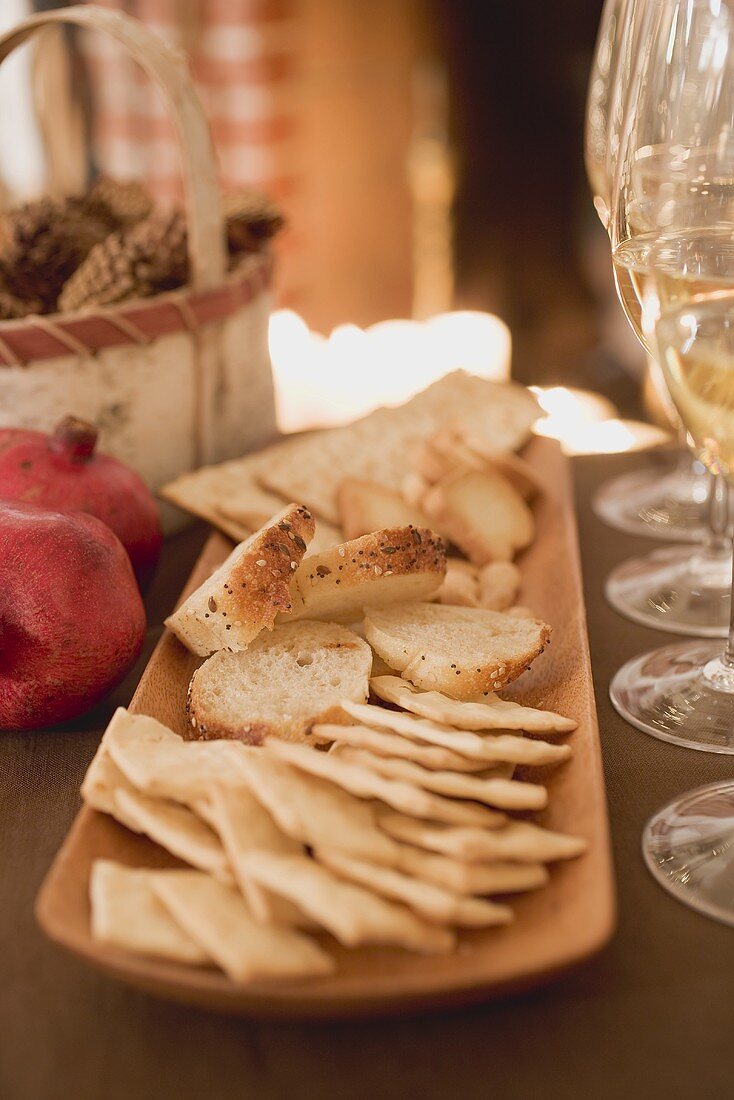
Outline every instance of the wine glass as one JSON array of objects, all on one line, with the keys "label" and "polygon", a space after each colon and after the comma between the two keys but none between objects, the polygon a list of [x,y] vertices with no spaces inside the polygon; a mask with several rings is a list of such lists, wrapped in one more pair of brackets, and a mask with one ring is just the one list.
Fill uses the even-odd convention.
[{"label": "wine glass", "polygon": [[[604,228],[608,228],[610,199],[625,93],[632,64],[638,45],[641,0],[606,0],[601,17],[588,88],[584,147],[586,170],[596,209]],[[647,467],[610,480],[602,485],[594,496],[593,505],[596,514],[610,525],[634,534],[666,539],[698,541],[705,535],[708,489],[702,469],[684,450],[671,467]],[[661,389],[653,366],[651,380],[658,396]],[[663,593],[668,589],[663,578],[659,589]],[[677,429],[677,416],[672,422]]]},{"label": "wine glass", "polygon": [[[734,481],[734,0],[656,0],[645,10],[642,47],[626,107],[611,215],[612,254],[623,284],[629,285],[647,337],[654,335],[661,369],[694,451],[715,474]],[[718,753],[734,754],[734,612],[726,646],[702,640],[683,641],[633,659],[617,673],[611,687],[612,702],[621,714],[645,733],[681,746]],[[682,901],[715,918],[734,925],[734,781],[725,781],[682,795],[652,817],[642,837],[645,862],[661,884]]]},{"label": "wine glass", "polygon": [[[728,628],[730,592],[729,490],[721,478],[716,484],[710,475],[704,480],[692,474],[687,462],[687,489],[698,518],[693,529],[682,533],[688,538],[692,535],[700,545],[694,553],[688,545],[673,546],[623,562],[608,576],[604,590],[611,605],[628,619],[668,632],[709,637],[725,637]],[[623,113],[640,53],[644,51],[643,14],[655,9],[660,0],[609,0],[604,12],[599,36],[600,72],[608,71],[611,88],[605,100],[592,76],[589,117],[594,119],[595,138],[587,133],[587,164],[594,158],[597,187],[604,176],[608,179],[618,161]],[[640,504],[638,476],[651,479],[657,487],[666,481],[655,468],[626,476],[601,488],[602,517],[627,530],[635,529],[642,515],[648,519],[647,534],[676,534],[670,510],[660,509],[650,495]],[[654,299],[643,308],[637,284],[623,263],[614,263],[615,282],[626,316],[648,355],[661,404],[668,409],[671,424],[682,426],[655,359],[654,337],[650,327],[656,315]],[[628,187],[638,198],[628,209],[625,230],[629,237],[642,237],[651,230],[646,219],[655,213],[655,197],[667,181],[659,176],[663,163],[654,156],[638,161]],[[601,138],[598,132],[604,104],[608,115],[606,160],[600,161]],[[608,211],[609,190],[597,197],[596,208]],[[634,523],[618,522],[623,512],[629,518],[631,509],[637,519]],[[623,503],[617,502],[613,483],[621,490]],[[616,514],[613,520],[607,504]],[[700,521],[708,520],[702,531]]]}]

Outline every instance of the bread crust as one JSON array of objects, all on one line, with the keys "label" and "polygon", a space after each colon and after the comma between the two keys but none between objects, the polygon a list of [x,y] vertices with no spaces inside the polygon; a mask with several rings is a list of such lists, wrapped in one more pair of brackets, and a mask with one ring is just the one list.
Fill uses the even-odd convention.
[{"label": "bread crust", "polygon": [[[393,577],[422,575],[435,578],[435,588],[429,585],[425,596],[414,598],[427,598],[440,587],[446,571],[446,551],[442,540],[432,529],[410,526],[388,528],[330,548],[320,554],[308,555],[303,561],[294,578],[294,611],[292,615],[284,614],[279,621],[287,621],[311,617],[326,600],[338,602],[340,594],[351,595],[367,582]],[[372,602],[374,596],[365,598],[365,603]]]},{"label": "bread crust", "polygon": [[308,542],[314,537],[315,524],[311,513],[302,505],[290,504],[264,527],[235,549],[221,568],[198,589],[166,620],[166,624],[189,649],[203,657],[219,649],[242,650],[262,629],[272,629],[277,614],[292,609],[291,584],[294,573],[306,554]]}]

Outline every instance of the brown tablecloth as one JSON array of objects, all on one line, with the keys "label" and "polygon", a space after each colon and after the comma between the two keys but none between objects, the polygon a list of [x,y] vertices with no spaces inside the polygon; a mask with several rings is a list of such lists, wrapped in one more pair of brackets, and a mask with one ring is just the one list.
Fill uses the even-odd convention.
[{"label": "brown tablecloth", "polygon": [[[604,478],[645,461],[637,457],[576,460],[580,531],[591,644],[617,870],[620,911],[619,930],[611,946],[580,970],[538,991],[469,1011],[349,1023],[279,1024],[227,1019],[158,1001],[113,983],[48,943],[34,924],[32,906],[38,887],[77,810],[79,784],[111,707],[129,699],[143,662],[104,709],[70,730],[0,736],[0,1095],[8,1100],[99,1100],[228,1100],[232,1098],[433,1098],[622,1098],[721,1098],[734,1095],[734,931],[695,914],[664,894],[644,870],[639,851],[641,829],[648,816],[674,793],[734,773],[734,759],[676,748],[638,734],[615,715],[606,697],[610,676],[627,657],[668,639],[619,618],[604,602],[601,583],[614,564],[655,544],[609,531],[589,513],[592,489]],[[148,603],[151,623],[159,623],[179,591],[207,532],[198,527],[170,541]]]}]

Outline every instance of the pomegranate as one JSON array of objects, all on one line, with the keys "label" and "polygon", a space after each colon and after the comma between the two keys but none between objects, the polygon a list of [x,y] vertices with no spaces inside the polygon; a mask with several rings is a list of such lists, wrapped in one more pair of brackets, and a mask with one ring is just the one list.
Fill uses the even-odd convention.
[{"label": "pomegranate", "polygon": [[25,729],[49,725],[78,716],[99,701],[128,671],[142,648],[146,626],[145,612],[129,559],[120,541],[104,523],[89,514],[51,511],[26,503],[0,503],[0,729]]},{"label": "pomegranate", "polygon": [[61,420],[52,435],[25,429],[0,429],[0,499],[28,502],[55,510],[88,512],[105,522],[119,538],[128,553],[140,586],[145,587],[155,570],[161,547],[161,532],[155,499],[140,477],[131,469],[114,458],[96,452],[97,432],[92,425],[78,418],[69,416]]}]

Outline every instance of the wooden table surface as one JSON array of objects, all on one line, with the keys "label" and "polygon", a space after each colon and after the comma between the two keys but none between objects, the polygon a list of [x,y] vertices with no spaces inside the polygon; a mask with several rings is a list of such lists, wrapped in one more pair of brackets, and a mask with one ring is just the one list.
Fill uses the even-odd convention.
[{"label": "wooden table surface", "polygon": [[[605,529],[589,512],[590,493],[603,478],[652,460],[638,457],[578,459],[575,466],[589,627],[619,888],[620,924],[613,943],[586,966],[552,985],[503,1002],[450,1013],[345,1023],[299,1024],[233,1020],[157,1001],[111,982],[49,944],[36,927],[31,912],[36,891],[78,807],[78,787],[111,708],[130,699],[142,663],[104,707],[72,728],[34,733],[0,733],[0,1094],[3,1100],[148,1100],[329,1098],[569,1098],[652,1100],[717,1100],[734,1093],[734,1055],[730,1036],[734,983],[734,931],[695,914],[665,895],[647,874],[640,856],[640,834],[646,818],[667,798],[694,786],[733,774],[731,758],[688,751],[643,736],[615,716],[606,696],[610,677],[627,657],[669,639],[619,618],[603,601],[602,581],[615,563],[656,544]],[[179,591],[207,534],[200,526],[168,542],[160,571],[147,600],[150,622],[158,625]],[[161,628],[153,624],[145,657]]]}]

